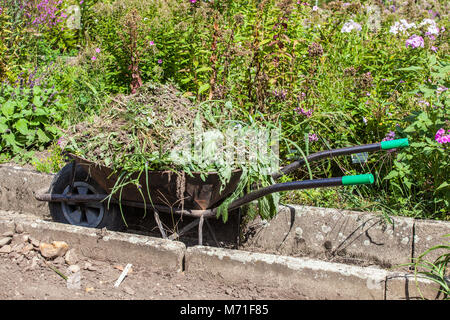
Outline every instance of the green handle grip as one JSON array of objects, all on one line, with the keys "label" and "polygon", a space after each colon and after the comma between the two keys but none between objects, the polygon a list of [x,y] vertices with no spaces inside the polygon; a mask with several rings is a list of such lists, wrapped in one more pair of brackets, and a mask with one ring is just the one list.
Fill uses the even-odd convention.
[{"label": "green handle grip", "polygon": [[385,150],[390,149],[405,147],[409,146],[409,142],[407,138],[403,138],[405,139],[399,139],[386,141],[382,141],[381,144],[381,149]]},{"label": "green handle grip", "polygon": [[369,184],[373,184],[374,182],[374,176],[371,174],[360,174],[362,175],[347,176],[343,176],[342,179],[342,184],[345,185],[352,185]]}]

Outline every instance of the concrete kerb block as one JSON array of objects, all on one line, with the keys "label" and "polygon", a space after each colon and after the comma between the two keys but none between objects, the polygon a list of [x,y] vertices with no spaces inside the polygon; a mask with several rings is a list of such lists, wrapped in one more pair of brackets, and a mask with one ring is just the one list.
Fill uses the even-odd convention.
[{"label": "concrete kerb block", "polygon": [[[450,240],[450,236],[444,237],[446,235],[450,234],[450,223],[448,222],[431,220],[415,220],[414,235],[414,249],[413,258],[416,258],[427,250],[435,246],[440,245],[445,245],[449,246]],[[424,256],[424,260],[425,259],[430,262],[434,262],[439,256],[445,253],[449,254],[448,250],[442,249],[438,249],[432,251]]]},{"label": "concrete kerb block", "polygon": [[0,210],[12,210],[20,212],[26,212],[34,214],[43,218],[49,216],[48,205],[46,202],[42,202],[35,199],[35,195],[38,190],[48,189],[54,176],[55,175],[42,173],[35,171],[12,166],[0,165]]},{"label": "concrete kerb block", "polygon": [[208,273],[214,275],[219,275],[228,281],[233,282],[251,281],[261,286],[270,286],[283,287],[287,290],[294,289],[310,299],[355,299],[380,300],[385,298],[385,280],[388,274],[385,270],[372,267],[368,268],[328,262],[307,258],[299,258],[218,248],[196,246],[187,248],[185,261],[186,273]]},{"label": "concrete kerb block", "polygon": [[403,218],[391,217],[393,224],[388,223],[383,216],[372,213],[367,213],[344,210],[289,205],[281,208],[277,216],[270,221],[265,223],[260,221],[254,228],[253,233],[248,239],[244,246],[253,246],[267,249],[284,254],[298,256],[306,256],[318,258],[328,258],[334,255],[344,258],[371,262],[387,267],[410,262],[412,244],[414,220],[410,218]]},{"label": "concrete kerb block", "polygon": [[443,293],[439,291],[440,286],[435,282],[425,278],[419,274],[416,276],[413,274],[391,274],[386,280],[386,300],[420,300],[424,299],[429,300],[438,300],[443,298]]},{"label": "concrete kerb block", "polygon": [[13,230],[15,224],[20,223],[23,227],[24,231],[40,241],[51,242],[57,240],[65,241],[71,248],[75,248],[86,257],[105,261],[128,262],[136,265],[151,266],[173,272],[181,272],[183,269],[183,262],[186,248],[184,244],[180,242],[139,235],[132,235],[124,233],[81,227],[47,221],[23,214],[18,215],[10,212],[0,211],[0,232]]}]

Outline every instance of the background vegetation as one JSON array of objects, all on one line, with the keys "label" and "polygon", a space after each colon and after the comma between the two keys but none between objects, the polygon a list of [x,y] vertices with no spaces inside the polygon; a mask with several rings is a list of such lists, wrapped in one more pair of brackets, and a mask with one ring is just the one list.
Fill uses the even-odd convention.
[{"label": "background vegetation", "polygon": [[[448,142],[450,130],[448,99],[449,73],[448,2],[443,0],[412,1],[343,1],[243,0],[208,1],[198,0],[84,0],[78,1],[34,0],[0,0],[0,162],[27,162],[44,171],[57,171],[62,163],[57,143],[63,129],[96,114],[119,93],[130,94],[146,82],[176,85],[194,103],[215,100],[229,102],[243,121],[253,120],[281,125],[283,137],[297,143],[281,143],[281,158],[287,162],[301,156],[298,149],[307,154],[325,149],[377,142],[388,139],[409,137],[411,148],[370,156],[366,163],[353,163],[350,157],[320,161],[310,171],[300,170],[284,180],[328,177],[369,172],[378,177],[374,186],[322,189],[282,194],[285,202],[364,210],[382,210],[387,213],[422,218],[449,220],[450,195]],[[43,152],[47,153],[47,158],[38,159]]]}]

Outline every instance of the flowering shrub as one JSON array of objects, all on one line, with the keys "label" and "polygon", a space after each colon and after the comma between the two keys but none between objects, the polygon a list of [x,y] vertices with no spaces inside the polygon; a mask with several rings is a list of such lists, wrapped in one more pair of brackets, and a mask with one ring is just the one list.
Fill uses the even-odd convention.
[{"label": "flowering shrub", "polygon": [[[124,0],[99,1],[95,0],[73,1],[81,8],[82,28],[77,32],[65,30],[65,1],[41,0],[30,11],[16,9],[26,0],[0,0],[0,18],[5,28],[0,28],[0,69],[3,79],[8,78],[13,82],[27,63],[42,63],[39,57],[45,55],[39,47],[46,47],[65,55],[77,47],[75,65],[68,65],[52,76],[57,84],[66,87],[74,103],[72,109],[82,113],[96,110],[107,94],[133,92],[145,82],[174,82],[190,99],[200,102],[207,100],[231,101],[242,120],[269,121],[282,123],[283,137],[296,142],[295,146],[286,142],[280,145],[281,156],[298,156],[319,150],[407,137],[415,144],[409,149],[390,152],[384,157],[369,158],[366,166],[381,177],[367,198],[376,199],[393,210],[412,215],[419,214],[442,217],[447,205],[443,199],[446,188],[442,179],[448,146],[448,104],[446,100],[448,83],[439,74],[448,74],[448,66],[440,65],[448,59],[448,19],[443,2],[431,0],[406,3],[357,1],[351,2],[331,1],[321,4],[285,0],[267,1],[202,1],[180,0],[152,1]],[[307,172],[302,170],[285,179],[337,176],[360,170],[348,159],[317,164]],[[8,119],[8,130],[16,130],[15,124]],[[12,147],[2,140],[8,152]],[[29,13],[30,17],[20,16],[21,12]],[[438,64],[441,71],[432,70]]]}]

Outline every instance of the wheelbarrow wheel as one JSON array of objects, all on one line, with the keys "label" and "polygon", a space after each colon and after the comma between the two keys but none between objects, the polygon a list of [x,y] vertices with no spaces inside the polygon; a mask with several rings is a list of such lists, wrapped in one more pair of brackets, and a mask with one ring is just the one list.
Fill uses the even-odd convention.
[{"label": "wheelbarrow wheel", "polygon": [[[87,227],[94,228],[105,228],[109,230],[118,231],[124,229],[124,223],[118,205],[112,203],[108,204],[106,200],[105,203],[95,202],[81,204],[68,202],[49,202],[49,210],[52,217],[55,222]],[[74,195],[78,194],[82,195],[97,194],[107,194],[93,179],[88,176],[87,172],[83,170],[81,166],[76,166],[74,182],[72,192]],[[48,193],[53,194],[66,194],[69,192],[71,180],[73,163],[69,163],[59,171],[51,183]]]}]

